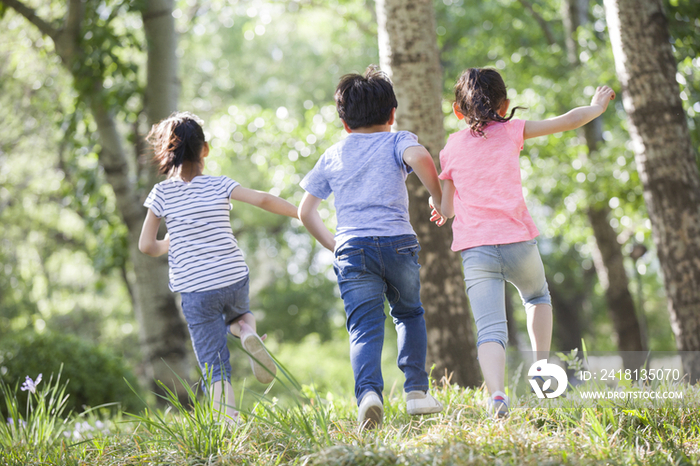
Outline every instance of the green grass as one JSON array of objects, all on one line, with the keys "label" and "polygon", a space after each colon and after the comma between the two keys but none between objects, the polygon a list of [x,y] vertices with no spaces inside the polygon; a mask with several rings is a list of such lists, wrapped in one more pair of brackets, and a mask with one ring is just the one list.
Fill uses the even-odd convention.
[{"label": "green grass", "polygon": [[[114,407],[98,407],[79,414],[65,412],[65,385],[58,378],[40,383],[24,407],[17,400],[18,387],[0,386],[5,411],[11,413],[12,422],[0,424],[0,465],[262,465],[625,465],[700,465],[700,386],[653,386],[657,389],[683,390],[684,401],[659,401],[647,404],[620,400],[586,401],[569,392],[565,400],[538,400],[528,392],[525,381],[513,376],[510,394],[514,403],[509,419],[494,422],[486,416],[486,395],[483,389],[466,389],[445,383],[431,390],[446,408],[440,414],[422,417],[407,416],[399,382],[389,376],[385,395],[385,423],[379,430],[357,433],[355,401],[351,394],[351,373],[342,347],[338,356],[318,341],[309,339],[303,354],[324,354],[329,357],[317,366],[288,354],[282,360],[295,362],[294,371],[315,382],[315,386],[302,384],[281,364],[276,381],[262,392],[254,391],[244,380],[235,392],[243,423],[233,427],[214,410],[211,400],[181,380],[179,387],[164,387],[160,405],[154,405],[150,396],[141,412],[114,414]],[[188,402],[183,405],[175,390],[187,394]],[[393,354],[388,354],[386,363],[393,365]],[[345,361],[336,367],[331,360]]]},{"label": "green grass", "polygon": [[571,401],[571,408],[545,408],[530,396],[522,395],[516,400],[510,418],[495,422],[486,416],[484,390],[466,389],[447,384],[433,388],[433,393],[446,407],[441,414],[415,418],[406,414],[403,400],[399,393],[386,393],[385,422],[379,430],[357,433],[355,401],[351,396],[328,393],[322,397],[311,387],[302,385],[282,366],[275,384],[281,396],[251,392],[237,394],[244,403],[241,410],[244,423],[232,427],[214,411],[210,400],[183,383],[181,389],[186,391],[190,403],[182,406],[173,390],[165,394],[166,409],[149,406],[139,413],[127,413],[108,418],[109,409],[95,409],[80,415],[66,415],[61,412],[63,388],[59,380],[48,382],[31,397],[32,407],[19,407],[13,400],[17,390],[2,386],[5,403],[16,416],[12,423],[0,427],[0,464],[13,465],[271,465],[575,465],[700,464],[700,386],[682,388],[686,395],[683,403],[661,402],[651,407],[634,406],[628,402],[608,402],[593,406]]}]

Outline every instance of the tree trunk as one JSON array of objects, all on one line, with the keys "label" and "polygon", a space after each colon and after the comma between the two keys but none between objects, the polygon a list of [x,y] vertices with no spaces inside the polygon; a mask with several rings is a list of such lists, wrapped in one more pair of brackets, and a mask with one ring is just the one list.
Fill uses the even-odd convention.
[{"label": "tree trunk", "polygon": [[[81,98],[88,102],[98,130],[100,146],[99,161],[104,171],[106,180],[113,188],[118,209],[129,231],[130,254],[136,278],[133,284],[134,296],[133,306],[139,326],[141,348],[144,360],[145,381],[154,390],[159,391],[154,380],[160,380],[172,386],[178,375],[187,381],[192,368],[187,328],[176,304],[175,297],[167,288],[168,272],[167,258],[153,259],[142,254],[137,248],[139,234],[146,210],[140,205],[156,179],[154,169],[147,160],[149,175],[139,191],[122,143],[125,138],[120,133],[105,95],[102,83],[97,77],[88,90],[81,89]],[[149,37],[149,67],[148,84],[150,105],[148,105],[149,120],[154,121],[168,115],[176,106],[177,90],[171,83],[176,83],[175,40],[171,1],[150,1],[144,12],[144,26]],[[80,34],[84,20],[84,3],[80,0],[70,0],[62,29],[57,29],[37,16],[36,12],[18,0],[1,0],[14,9],[54,41],[56,51],[66,68],[77,78],[81,70],[74,64],[84,62],[83,50],[80,46]],[[158,66],[150,65],[152,59]]]},{"label": "tree trunk", "polygon": [[618,77],[622,85],[624,107],[629,116],[629,129],[635,152],[636,164],[643,184],[645,200],[652,224],[652,231],[662,269],[672,326],[678,349],[684,352],[683,364],[691,383],[700,381],[700,267],[700,176],[676,80],[676,63],[669,40],[668,26],[661,0],[605,0],[606,15]]},{"label": "tree trunk", "polygon": [[[178,385],[176,375],[188,380],[194,366],[186,323],[174,295],[168,288],[168,267],[167,255],[155,259],[138,252],[137,243],[146,209],[140,206],[157,179],[156,171],[150,162],[151,156],[150,151],[145,158],[139,157],[139,163],[147,165],[140,170],[144,188],[139,194],[140,217],[135,225],[129,226],[130,248],[136,279],[135,294],[136,298],[135,309],[139,322],[141,344],[153,373],[151,379],[166,382],[169,386]],[[174,24],[172,0],[151,0],[145,4],[142,16],[147,45],[147,81],[145,91],[145,106],[149,126],[167,117],[176,110],[179,87],[176,51],[177,41]]]},{"label": "tree trunk", "polygon": [[569,290],[563,293],[559,287],[550,286],[550,293],[552,301],[555,330],[553,334],[554,348],[567,353],[574,349],[581,349],[581,342],[583,334],[580,320],[580,311],[584,301],[584,297],[578,294],[574,294]]},{"label": "tree trunk", "polygon": [[[640,352],[646,350],[646,344],[643,339],[632,296],[629,290],[629,280],[624,265],[624,258],[621,245],[617,242],[617,234],[607,221],[609,210],[606,206],[590,205],[587,213],[596,241],[593,253],[595,266],[601,285],[604,289],[610,317],[617,335],[618,349],[624,352],[636,351]],[[580,67],[576,31],[578,27],[588,21],[588,0],[565,0],[563,12],[567,49],[570,63],[576,68]],[[603,140],[602,133],[602,120],[598,117],[583,128],[591,163],[595,163],[598,146]],[[637,369],[635,359],[624,355],[625,368]]]},{"label": "tree trunk", "polygon": [[[436,161],[445,141],[442,107],[442,75],[435,33],[436,27],[432,2],[428,0],[411,1],[403,0],[378,0],[377,7],[379,44],[381,67],[393,77],[395,90],[399,104],[396,115],[397,129],[414,132]],[[414,175],[408,181],[412,224],[421,242],[421,295],[426,314],[428,330],[428,365],[435,364],[434,374],[438,377],[452,373],[452,381],[462,386],[474,386],[480,383],[480,373],[476,360],[476,350],[459,257],[450,251],[451,233],[448,226],[438,228],[429,221],[428,192]]]},{"label": "tree trunk", "polygon": [[[624,265],[620,245],[617,241],[617,232],[609,225],[608,215],[610,211],[607,207],[601,208],[591,207],[588,211],[588,217],[595,234],[597,246],[594,250],[593,258],[599,281],[604,290],[612,322],[617,335],[617,342],[619,350],[625,352],[633,351],[638,352],[645,351],[646,345],[642,338],[641,328],[635,312],[634,302],[629,289],[629,282]],[[639,367],[629,367],[625,364],[626,368],[634,369]],[[632,361],[623,357],[626,363]]]}]

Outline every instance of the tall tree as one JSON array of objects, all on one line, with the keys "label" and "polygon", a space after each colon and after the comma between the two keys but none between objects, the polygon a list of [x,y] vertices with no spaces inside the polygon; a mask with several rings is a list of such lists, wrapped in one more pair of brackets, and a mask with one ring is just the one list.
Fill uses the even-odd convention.
[{"label": "tall tree", "polygon": [[[392,76],[399,104],[396,115],[396,128],[414,132],[436,161],[445,142],[442,106],[442,74],[435,32],[436,27],[433,3],[429,0],[380,0],[376,3],[381,67]],[[451,232],[447,226],[439,229],[430,223],[427,207],[427,191],[416,177],[410,177],[408,183],[411,220],[422,245],[421,296],[426,312],[428,331],[428,364],[436,364],[436,375],[453,373],[452,381],[463,386],[474,386],[480,382],[480,373],[476,361],[476,350],[459,258],[450,252]]]},{"label": "tall tree", "polygon": [[[624,353],[623,361],[626,368],[635,369],[638,363],[628,352],[640,352],[645,350],[647,343],[643,341],[641,327],[636,314],[634,302],[629,287],[629,281],[625,268],[621,244],[617,240],[618,235],[609,222],[609,210],[606,197],[604,202],[591,202],[587,210],[587,215],[595,237],[595,245],[593,251],[593,259],[600,284],[604,290],[609,313],[617,338],[618,349]],[[578,27],[588,22],[588,0],[565,0],[563,4],[563,21],[565,26],[567,55],[571,65],[576,69],[581,66],[576,32]],[[603,141],[602,118],[599,117],[585,126],[582,130],[591,162],[596,163],[596,156]]]},{"label": "tall tree", "polygon": [[[137,160],[132,162],[123,144],[126,139],[116,120],[118,98],[105,87],[105,79],[121,67],[130,68],[119,61],[117,49],[120,39],[111,32],[110,23],[122,9],[133,8],[128,2],[110,5],[105,24],[97,7],[80,0],[70,0],[63,17],[59,19],[45,19],[40,17],[35,10],[19,0],[0,0],[3,5],[16,11],[52,40],[55,52],[73,77],[75,88],[90,110],[98,130],[100,143],[99,160],[107,181],[113,188],[118,210],[129,231],[130,254],[136,278],[129,288],[133,290],[133,303],[139,326],[141,347],[144,357],[146,378],[157,390],[154,379],[169,383],[175,379],[175,373],[186,379],[192,368],[186,326],[176,304],[174,295],[167,288],[167,259],[154,260],[143,255],[137,249],[138,239],[145,212],[141,203],[155,182],[156,176],[147,154],[137,153]],[[156,122],[176,109],[178,92],[175,32],[172,13],[173,0],[154,0],[145,3],[140,11],[147,39],[148,65],[145,106],[149,124]],[[90,39],[94,42],[86,46],[85,41]]]},{"label": "tall tree", "polygon": [[661,0],[605,0],[606,17],[618,76],[623,87],[623,104],[629,116],[629,128],[634,148],[637,168],[644,187],[644,195],[652,224],[653,235],[663,273],[672,325],[678,349],[684,352],[683,365],[692,384],[700,380],[700,259],[700,172],[683,110],[676,77],[676,63],[669,40],[668,25]]}]

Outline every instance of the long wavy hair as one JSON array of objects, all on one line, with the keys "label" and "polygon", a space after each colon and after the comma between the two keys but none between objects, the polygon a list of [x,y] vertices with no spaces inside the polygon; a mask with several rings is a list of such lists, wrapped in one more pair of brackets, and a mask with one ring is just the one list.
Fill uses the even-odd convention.
[{"label": "long wavy hair", "polygon": [[205,143],[205,137],[202,127],[202,120],[190,112],[174,112],[169,117],[154,125],[146,138],[154,150],[154,162],[158,167],[159,173],[172,177],[179,167],[186,161],[197,163],[201,160],[201,153]]},{"label": "long wavy hair", "polygon": [[507,99],[507,92],[505,84],[501,76],[496,70],[488,68],[470,68],[463,72],[455,85],[455,102],[457,107],[462,114],[473,135],[485,137],[484,128],[492,122],[505,122],[513,118],[515,111],[524,107],[516,107],[512,109],[509,116],[503,118],[498,112]]}]

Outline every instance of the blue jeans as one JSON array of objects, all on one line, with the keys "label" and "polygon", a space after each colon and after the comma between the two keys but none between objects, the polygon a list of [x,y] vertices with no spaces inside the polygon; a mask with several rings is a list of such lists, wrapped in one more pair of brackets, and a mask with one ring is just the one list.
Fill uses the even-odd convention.
[{"label": "blue jeans", "polygon": [[537,246],[537,240],[499,245],[480,246],[463,250],[462,254],[466,288],[477,329],[477,346],[487,342],[497,342],[505,348],[508,339],[505,300],[505,281],[510,282],[516,287],[528,313],[535,304],[551,304],[551,301],[542,263]]},{"label": "blue jeans", "polygon": [[350,239],[335,252],[334,268],[337,278],[347,317],[346,327],[350,337],[350,357],[355,379],[355,396],[359,402],[368,390],[374,391],[382,398],[383,382],[381,370],[381,355],[384,337],[384,300],[386,296],[398,336],[398,366],[404,373],[406,380],[404,386],[404,391],[429,390],[428,379],[425,367],[426,361],[427,339],[423,308],[420,299],[420,290],[418,254],[420,246],[414,234],[388,237],[360,237]]},{"label": "blue jeans", "polygon": [[204,379],[208,376],[207,372],[211,372],[211,383],[223,380],[230,381],[231,368],[230,363],[230,354],[227,344],[227,336],[229,332],[229,325],[235,320],[249,312],[249,281],[247,276],[245,279],[223,288],[198,292],[181,293],[183,313],[187,322],[196,358]]}]

